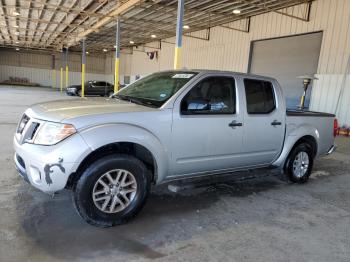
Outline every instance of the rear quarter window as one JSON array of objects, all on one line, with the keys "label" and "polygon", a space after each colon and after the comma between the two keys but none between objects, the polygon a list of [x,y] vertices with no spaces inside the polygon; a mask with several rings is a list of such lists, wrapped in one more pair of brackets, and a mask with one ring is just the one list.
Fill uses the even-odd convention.
[{"label": "rear quarter window", "polygon": [[245,92],[246,94],[247,110],[248,114],[268,114],[275,110],[276,106],[274,91],[273,87],[272,82],[253,79],[244,79]]}]

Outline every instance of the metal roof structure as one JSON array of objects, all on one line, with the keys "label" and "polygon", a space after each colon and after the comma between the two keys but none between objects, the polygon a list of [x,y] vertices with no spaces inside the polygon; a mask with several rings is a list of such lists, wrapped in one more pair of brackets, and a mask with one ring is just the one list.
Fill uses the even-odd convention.
[{"label": "metal roof structure", "polygon": [[[85,38],[89,50],[113,49],[115,41],[115,28],[117,16],[121,21],[121,47],[128,47],[143,44],[171,37],[175,35],[177,9],[177,0],[0,0],[0,46],[7,47],[16,47],[38,49],[59,50],[66,46],[79,51],[79,42]],[[249,32],[249,19],[253,16],[268,12],[275,12],[308,22],[311,0],[185,0],[184,26],[185,24],[184,34],[190,36],[196,31],[208,29],[215,26],[225,26],[234,30]],[[245,26],[241,28],[231,28],[228,23],[238,20],[246,20]],[[300,4],[305,4],[303,8],[297,12],[290,13],[284,8],[296,6]]]}]

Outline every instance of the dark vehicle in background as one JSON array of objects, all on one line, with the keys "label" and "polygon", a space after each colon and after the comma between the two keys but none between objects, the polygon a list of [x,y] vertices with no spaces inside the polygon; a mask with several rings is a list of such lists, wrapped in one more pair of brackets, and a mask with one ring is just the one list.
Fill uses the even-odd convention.
[{"label": "dark vehicle in background", "polygon": [[[114,86],[111,84],[107,82],[103,81],[87,81],[84,86],[85,89],[84,92],[85,95],[106,96],[111,96],[114,92]],[[81,85],[72,85],[68,87],[67,87],[66,91],[67,95],[74,95],[81,96],[82,92],[82,88]]]}]

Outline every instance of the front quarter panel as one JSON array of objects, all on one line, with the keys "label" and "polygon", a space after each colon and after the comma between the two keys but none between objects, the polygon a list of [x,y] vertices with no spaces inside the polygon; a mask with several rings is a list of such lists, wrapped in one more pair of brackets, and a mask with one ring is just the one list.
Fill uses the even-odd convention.
[{"label": "front quarter panel", "polygon": [[129,142],[138,144],[144,147],[150,151],[155,159],[156,165],[156,173],[157,183],[164,179],[167,174],[168,166],[168,161],[166,149],[162,144],[160,140],[150,131],[142,127],[136,125],[128,124],[117,123],[115,124],[107,124],[95,126],[81,131],[79,132],[85,141],[93,151],[103,146],[114,143],[121,142]]}]

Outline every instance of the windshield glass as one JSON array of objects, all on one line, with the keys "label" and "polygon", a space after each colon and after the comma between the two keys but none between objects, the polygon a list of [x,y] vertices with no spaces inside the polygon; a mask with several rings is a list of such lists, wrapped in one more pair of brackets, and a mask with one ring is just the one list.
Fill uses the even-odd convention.
[{"label": "windshield glass", "polygon": [[137,103],[143,104],[149,106],[160,107],[172,96],[180,89],[191,79],[198,73],[194,72],[184,72],[175,71],[171,72],[165,72],[155,73],[143,78],[119,91],[115,96],[120,99],[127,100]]}]

